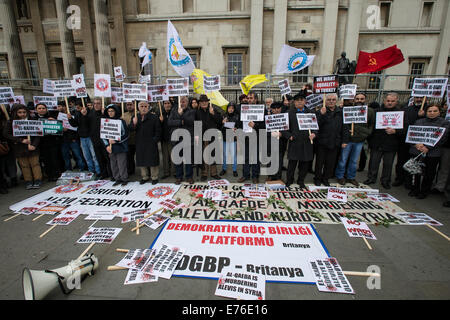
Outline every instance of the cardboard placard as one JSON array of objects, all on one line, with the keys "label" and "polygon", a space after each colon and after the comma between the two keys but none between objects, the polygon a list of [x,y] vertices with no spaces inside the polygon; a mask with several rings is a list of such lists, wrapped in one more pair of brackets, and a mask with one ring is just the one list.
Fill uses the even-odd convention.
[{"label": "cardboard placard", "polygon": [[210,188],[222,187],[223,186],[227,186],[231,183],[229,181],[225,179],[220,179],[222,180],[212,180],[208,181],[208,184]]},{"label": "cardboard placard", "polygon": [[171,245],[165,244],[160,245],[162,246],[156,247],[157,251],[156,255],[148,260],[145,265],[141,271],[148,274],[167,279],[170,279],[176,268],[180,260],[183,256],[186,249]]},{"label": "cardboard placard", "polygon": [[323,104],[323,95],[321,94],[311,94],[306,97],[306,104],[305,106],[309,109],[313,109],[319,106],[322,106]]},{"label": "cardboard placard", "polygon": [[40,103],[42,103],[46,105],[48,110],[50,111],[57,110],[58,101],[57,97],[51,96],[34,96],[33,98],[34,106],[35,106]]},{"label": "cardboard placard", "polygon": [[264,121],[265,106],[263,105],[242,105],[241,107],[241,111],[240,120],[243,121],[247,122],[256,121]]},{"label": "cardboard placard", "polygon": [[345,124],[358,123],[367,123],[368,119],[368,106],[356,106],[354,107],[344,107],[343,110],[343,123]]},{"label": "cardboard placard", "polygon": [[352,237],[364,238],[373,240],[377,240],[375,236],[366,223],[358,221],[354,219],[350,219],[343,217],[342,216],[341,220],[349,236]]},{"label": "cardboard placard", "polygon": [[43,123],[44,135],[57,135],[61,136],[63,133],[63,128],[64,130],[63,123],[64,122],[57,120],[50,120],[46,119],[42,121]]},{"label": "cardboard placard", "polygon": [[316,280],[316,285],[319,291],[326,292],[337,293],[354,294],[354,291],[346,277],[343,272],[340,266],[335,258],[328,258],[326,259],[318,259],[310,261],[310,266]]},{"label": "cardboard placard", "polygon": [[154,214],[147,219],[142,222],[151,229],[154,230],[158,229],[161,225],[165,223],[169,218],[165,216],[162,214]]},{"label": "cardboard placard", "polygon": [[338,75],[329,75],[325,76],[318,76],[314,77],[314,92],[315,94],[319,94],[336,93],[339,85],[338,79]]},{"label": "cardboard placard", "polygon": [[332,187],[328,188],[327,199],[330,200],[341,202],[347,202],[348,197],[347,196],[347,192],[344,190],[337,188],[330,188]]},{"label": "cardboard placard", "polygon": [[111,90],[111,102],[114,103],[120,103],[125,102],[123,95],[123,89],[119,87],[112,87]]},{"label": "cardboard placard", "polygon": [[114,67],[114,71],[115,81],[118,82],[123,82],[125,77],[125,75],[123,73],[122,67],[120,66],[116,67]]},{"label": "cardboard placard", "polygon": [[51,205],[52,203],[48,201],[38,201],[28,206],[26,206],[15,211],[15,213],[19,213],[23,215],[29,215],[33,214],[38,211],[44,207]]},{"label": "cardboard placard", "polygon": [[13,120],[13,136],[15,137],[38,136],[42,137],[44,134],[44,125],[42,121],[36,120]]},{"label": "cardboard placard", "polygon": [[342,99],[346,99],[351,100],[355,97],[357,89],[357,85],[355,84],[346,84],[348,85],[344,85],[339,88],[339,97]]},{"label": "cardboard placard", "polygon": [[88,96],[83,74],[78,74],[73,76],[73,87],[76,93],[77,98],[85,98]]},{"label": "cardboard placard", "polygon": [[220,91],[221,89],[220,75],[212,76],[209,77],[205,75],[203,77],[203,83],[205,92],[209,92]]},{"label": "cardboard placard", "polygon": [[110,140],[121,141],[122,120],[118,119],[110,119],[102,118],[101,120],[100,133],[100,138],[103,139]]},{"label": "cardboard placard", "polygon": [[48,222],[47,221],[47,225],[56,225],[65,226],[69,224],[75,220],[79,215],[84,213],[84,210],[71,210],[70,207],[69,208],[64,210],[57,216]]},{"label": "cardboard placard", "polygon": [[76,96],[76,93],[74,87],[73,89],[73,84],[72,80],[55,80],[57,81],[53,81],[53,91],[54,97],[67,97]]},{"label": "cardboard placard", "polygon": [[122,87],[123,91],[123,98],[124,102],[131,102],[135,100],[138,101],[147,101],[148,96],[147,89],[147,84],[135,84],[123,83]]},{"label": "cardboard placard", "polygon": [[282,113],[274,115],[269,115],[265,116],[266,130],[268,132],[284,131],[289,130],[289,114],[287,113]]},{"label": "cardboard placard", "polygon": [[11,108],[14,104],[19,104],[26,105],[24,96],[14,96],[12,100],[9,104]]},{"label": "cardboard placard", "polygon": [[410,126],[409,125],[405,143],[418,144],[422,144],[433,147],[438,143],[443,136],[447,128],[442,127],[426,126]]},{"label": "cardboard placard", "polygon": [[14,100],[14,95],[13,91],[11,87],[0,87],[0,104],[8,104],[12,101]]},{"label": "cardboard placard", "polygon": [[244,191],[244,195],[246,198],[261,199],[265,199],[269,198],[269,192],[267,191],[258,191],[250,190],[246,190]]},{"label": "cardboard placard", "polygon": [[110,221],[114,219],[117,216],[118,212],[117,210],[96,210],[98,211],[90,212],[89,215],[84,219],[87,220],[93,220]]},{"label": "cardboard placard", "polygon": [[389,194],[385,193],[369,193],[371,194],[367,194],[367,198],[373,200],[373,201],[382,202],[388,201],[393,202],[401,202]]},{"label": "cardboard placard", "polygon": [[189,96],[189,78],[179,78],[177,79],[167,79],[166,81],[168,93],[169,96]]},{"label": "cardboard placard", "polygon": [[400,212],[396,214],[407,223],[413,225],[424,225],[426,224],[434,226],[442,226],[442,224],[429,216],[423,213],[404,212]]},{"label": "cardboard placard", "polygon": [[111,97],[111,82],[110,75],[108,74],[94,74],[94,95],[97,97]]},{"label": "cardboard placard", "polygon": [[279,85],[281,95],[286,95],[291,93],[292,92],[291,88],[289,84],[289,80],[288,79],[284,79],[284,80],[278,82],[278,87]]},{"label": "cardboard placard", "polygon": [[156,254],[156,249],[131,249],[115,266],[136,270],[142,270],[149,259]]},{"label": "cardboard placard", "polygon": [[127,212],[122,214],[122,223],[126,223],[133,222],[139,219],[142,219],[152,211],[149,210],[133,210],[135,211]]},{"label": "cardboard placard", "polygon": [[391,112],[377,112],[376,115],[376,129],[385,129],[389,128],[396,129],[403,129],[404,113],[404,111],[395,111]]},{"label": "cardboard placard", "polygon": [[117,236],[120,232],[121,232],[122,228],[96,228],[92,227],[76,242],[79,243],[111,243]]},{"label": "cardboard placard", "polygon": [[70,206],[68,205],[59,205],[51,204],[41,208],[41,209],[35,212],[38,215],[44,215],[42,214],[49,215],[53,215],[62,211],[68,208]]},{"label": "cardboard placard", "polygon": [[442,98],[444,94],[448,82],[448,78],[414,78],[414,84],[412,90],[412,97],[421,97],[438,98]]},{"label": "cardboard placard", "polygon": [[137,270],[129,269],[125,280],[124,285],[137,284],[149,283],[158,281],[158,277],[152,275],[146,274]]},{"label": "cardboard placard", "polygon": [[54,88],[55,86],[54,81],[48,79],[44,79],[43,82],[43,92],[49,94],[54,94]]},{"label": "cardboard placard", "polygon": [[227,268],[220,277],[216,288],[215,295],[230,298],[244,300],[265,300],[265,276],[252,273],[244,272],[243,270],[234,268]]},{"label": "cardboard placard", "polygon": [[167,101],[169,100],[169,97],[167,85],[154,85],[150,86],[149,84],[148,89],[148,99],[150,102]]},{"label": "cardboard placard", "polygon": [[307,130],[319,130],[319,128],[316,115],[313,113],[308,113],[302,114],[298,113],[297,115],[296,113],[299,129],[300,131]]}]

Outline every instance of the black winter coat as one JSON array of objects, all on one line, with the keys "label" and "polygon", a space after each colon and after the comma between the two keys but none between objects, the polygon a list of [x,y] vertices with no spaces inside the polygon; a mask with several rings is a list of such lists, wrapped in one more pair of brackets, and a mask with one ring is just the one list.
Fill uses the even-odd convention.
[{"label": "black winter coat", "polygon": [[[400,143],[404,142],[404,129],[396,129],[396,133],[391,135],[387,134],[385,129],[374,129],[372,135],[370,136],[369,143],[370,148],[378,149],[384,152],[388,152],[397,151],[399,147]],[[375,115],[375,120],[378,113],[381,112],[387,112],[402,111],[397,107],[389,109],[382,106],[381,108],[376,110]]]},{"label": "black winter coat", "polygon": [[161,139],[162,131],[159,118],[155,114],[148,112],[143,119],[139,113],[136,128],[131,122],[130,126],[130,130],[134,130],[136,133],[135,137],[136,139],[136,167],[150,167],[159,166],[159,158],[158,143]]},{"label": "black winter coat", "polygon": [[[443,118],[438,117],[433,119],[427,118],[423,118],[418,120],[413,124],[416,126],[444,127],[446,129],[444,134],[434,147],[425,144],[428,150],[427,157],[441,157],[441,148],[445,145],[449,138],[449,131],[450,123]],[[415,145],[411,145],[409,152],[415,156],[419,155],[421,153],[415,147]]]},{"label": "black winter coat", "polygon": [[350,136],[349,126],[343,124],[343,115],[342,111],[339,107],[335,107],[334,112],[327,108],[327,112],[323,116],[318,110],[316,113],[318,121],[319,126],[319,130],[318,137],[315,139],[320,146],[330,149],[341,148],[342,143],[348,144]]}]

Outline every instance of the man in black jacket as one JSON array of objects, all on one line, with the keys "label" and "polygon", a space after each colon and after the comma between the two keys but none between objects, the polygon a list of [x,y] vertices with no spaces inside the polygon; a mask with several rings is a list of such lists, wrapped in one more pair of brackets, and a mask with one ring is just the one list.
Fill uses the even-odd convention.
[{"label": "man in black jacket", "polygon": [[[384,189],[390,189],[391,176],[394,159],[400,143],[402,141],[403,133],[403,129],[396,129],[388,128],[386,129],[375,129],[369,141],[370,151],[368,178],[364,183],[367,184],[374,184],[377,179],[380,162],[383,158],[383,168],[381,178],[381,183]],[[388,93],[385,98],[384,103],[376,112],[375,117],[380,112],[386,112],[401,111],[398,105],[398,95],[395,93]]]},{"label": "man in black jacket", "polygon": [[349,126],[343,124],[343,118],[342,109],[337,106],[337,94],[328,94],[326,97],[326,106],[321,108],[317,113],[316,112],[319,126],[319,132],[316,141],[318,145],[316,159],[315,174],[314,181],[315,185],[320,186],[322,183],[326,186],[330,186],[329,179],[333,177],[338,155],[343,147],[347,145],[349,141]]}]

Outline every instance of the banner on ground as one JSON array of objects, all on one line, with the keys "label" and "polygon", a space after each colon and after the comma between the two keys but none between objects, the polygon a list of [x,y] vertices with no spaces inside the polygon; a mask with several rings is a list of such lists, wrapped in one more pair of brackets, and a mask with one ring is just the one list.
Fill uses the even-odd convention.
[{"label": "banner on ground", "polygon": [[376,115],[376,129],[385,129],[389,128],[394,129],[403,129],[404,113],[404,111],[395,111],[391,112],[377,112]]},{"label": "banner on ground", "polygon": [[339,88],[339,97],[342,99],[352,100],[355,97],[357,89],[357,85],[355,84],[346,84],[348,85],[344,85]]},{"label": "banner on ground", "polygon": [[336,93],[339,85],[338,78],[338,76],[334,75],[329,75],[325,76],[315,76],[314,79],[314,86],[313,86],[315,94],[319,94]]},{"label": "banner on ground", "polygon": [[57,110],[58,100],[57,102],[57,97],[51,96],[34,96],[33,98],[34,106],[35,106],[38,104],[42,103],[46,105],[48,110],[51,111]]},{"label": "banner on ground", "polygon": [[418,144],[422,144],[433,147],[438,143],[443,136],[445,132],[446,128],[442,127],[422,126],[409,126],[405,143]]},{"label": "banner on ground", "polygon": [[204,75],[203,78],[204,84],[203,84],[205,92],[207,92],[220,91],[221,87],[220,76],[221,75],[209,76]]},{"label": "banner on ground", "polygon": [[122,120],[118,119],[110,119],[102,118],[101,120],[100,133],[100,138],[103,139],[110,140],[121,141]]},{"label": "banner on ground", "polygon": [[313,273],[318,290],[324,292],[354,294],[354,291],[345,275],[342,270],[342,269],[335,258],[327,258],[325,259],[318,259],[310,261],[310,267]]},{"label": "banner on ground", "polygon": [[423,213],[402,212],[398,212],[398,216],[402,219],[407,223],[413,225],[423,225],[427,224],[435,226],[442,226],[442,224],[429,216]]},{"label": "banner on ground", "polygon": [[323,95],[319,94],[312,94],[306,97],[306,104],[305,106],[309,109],[313,109],[319,106],[322,106],[323,104]]},{"label": "banner on ground", "polygon": [[442,98],[444,95],[448,81],[448,78],[415,78],[411,96],[416,97]]},{"label": "banner on ground", "polygon": [[42,137],[44,134],[44,126],[42,121],[36,120],[13,120],[13,136],[15,137],[38,136]]},{"label": "banner on ground", "polygon": [[368,119],[368,106],[356,106],[354,107],[344,107],[343,110],[343,120],[344,124],[359,123],[367,123]]},{"label": "banner on ground", "polygon": [[289,114],[287,113],[279,113],[281,114],[269,115],[265,116],[266,130],[268,132],[280,131],[284,131],[289,130]]},{"label": "banner on ground", "polygon": [[226,267],[236,268],[242,272],[265,276],[267,281],[314,283],[315,279],[308,265],[308,260],[326,259],[328,255],[312,225],[306,224],[296,225],[250,222],[218,221],[212,222],[200,221],[169,220],[162,230],[151,247],[156,248],[168,242],[174,247],[190,249],[182,256],[173,275],[209,278],[219,278]]},{"label": "banner on ground", "polygon": [[240,120],[249,122],[252,121],[264,121],[265,106],[263,105],[242,105],[241,107],[241,111]]},{"label": "banner on ground", "polygon": [[123,98],[124,102],[131,102],[135,100],[138,101],[147,101],[148,96],[147,85],[148,84],[135,84],[123,83],[122,87],[123,91]]},{"label": "banner on ground", "polygon": [[148,101],[152,102],[167,101],[169,100],[169,97],[167,85],[149,85],[148,88]]},{"label": "banner on ground", "polygon": [[55,80],[57,81],[53,81],[54,86],[53,89],[53,93],[55,97],[67,97],[76,96],[76,93],[73,87],[73,85],[72,80]]},{"label": "banner on ground", "polygon": [[215,295],[230,298],[244,300],[265,300],[265,276],[250,273],[234,268],[227,268],[220,277],[216,288]]},{"label": "banner on ground", "polygon": [[177,79],[167,79],[166,81],[168,93],[169,96],[189,96],[189,78],[179,78]]},{"label": "banner on ground", "polygon": [[307,113],[303,114],[296,114],[299,128],[299,130],[303,131],[304,130],[319,130],[319,128],[316,115],[313,113]]},{"label": "banner on ground", "polygon": [[289,80],[288,79],[284,79],[284,80],[278,82],[278,85],[280,89],[281,96],[289,94],[292,92],[291,88],[289,84]]},{"label": "banner on ground", "polygon": [[343,217],[341,219],[345,228],[347,232],[350,237],[362,237],[373,240],[377,240],[375,236],[366,223],[359,221],[355,219],[350,219]]},{"label": "banner on ground", "polygon": [[94,95],[97,97],[111,97],[111,78],[109,74],[94,74]]}]

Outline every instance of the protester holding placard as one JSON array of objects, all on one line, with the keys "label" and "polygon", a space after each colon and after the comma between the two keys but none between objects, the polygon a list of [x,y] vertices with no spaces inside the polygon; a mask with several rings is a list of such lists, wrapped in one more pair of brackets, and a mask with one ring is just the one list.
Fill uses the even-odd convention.
[{"label": "protester holding placard", "polygon": [[[65,171],[72,171],[71,152],[76,162],[77,166],[80,171],[84,171],[86,166],[82,157],[80,145],[79,135],[78,135],[77,131],[71,130],[67,128],[63,128],[63,134],[61,148],[61,152],[63,157],[64,163],[64,167]],[[58,104],[57,111],[58,109],[59,114],[66,114],[66,108],[62,104]]]},{"label": "protester holding placard", "polygon": [[11,113],[11,118],[4,129],[4,136],[10,141],[18,163],[21,168],[24,179],[26,183],[26,189],[37,189],[41,187],[42,183],[42,174],[39,162],[39,149],[40,137],[15,137],[13,134],[13,120],[25,120],[29,119],[29,111],[24,105],[14,104]]},{"label": "protester holding placard", "polygon": [[[350,135],[348,144],[342,149],[338,164],[335,173],[337,179],[339,184],[345,185],[347,181],[356,186],[360,184],[354,179],[356,178],[357,164],[359,158],[365,141],[371,134],[375,125],[375,113],[373,109],[367,107],[367,123],[355,123],[353,129],[353,135]],[[366,106],[366,95],[363,93],[357,93],[354,99],[354,105],[359,106]]]},{"label": "protester holding placard", "polygon": [[421,160],[425,165],[423,176],[419,174],[414,175],[412,189],[408,195],[413,197],[417,197],[417,199],[425,199],[431,190],[432,184],[436,175],[436,171],[441,155],[441,146],[444,145],[449,135],[449,123],[444,119],[440,117],[440,109],[438,105],[432,105],[425,110],[426,116],[425,118],[417,120],[414,125],[417,126],[446,128],[444,134],[434,146],[432,146],[422,143],[411,145],[410,150],[410,154],[415,157],[422,153],[425,155],[421,158]]},{"label": "protester holding placard", "polygon": [[[56,135],[44,135],[40,140],[39,148],[40,150],[40,162],[43,164],[44,170],[49,182],[53,182],[57,180],[61,173],[61,168],[59,168],[58,160],[58,156],[60,152],[61,148],[61,138]],[[55,120],[55,118],[50,116],[46,104],[40,103],[35,106],[36,112],[34,119],[43,121],[48,120]]]},{"label": "protester holding placard", "polygon": [[348,125],[343,125],[343,119],[342,110],[336,105],[337,101],[337,94],[326,94],[325,106],[321,108],[317,115],[319,127],[319,131],[317,139],[318,148],[316,157],[316,161],[314,182],[316,186],[320,186],[322,183],[326,186],[330,186],[329,179],[333,177],[337,157],[343,147],[344,148],[348,145],[350,133]]},{"label": "protester holding placard", "polygon": [[[403,136],[400,143],[397,154],[397,159],[395,171],[396,173],[396,178],[392,186],[396,187],[404,184],[408,189],[411,188],[412,181],[410,181],[407,172],[403,169],[403,165],[409,160],[410,156],[409,151],[410,145],[405,142],[406,136],[407,131],[409,126],[414,124],[417,120],[425,116],[425,112],[422,108],[423,101],[424,97],[413,97],[413,103],[410,107],[408,103],[400,110],[404,111],[404,125]],[[428,107],[425,103],[424,108]]]},{"label": "protester holding placard", "polygon": [[[403,129],[393,129],[389,127],[385,129],[375,129],[369,141],[370,151],[368,178],[364,183],[367,184],[374,184],[377,179],[379,167],[382,159],[383,159],[383,168],[381,178],[381,183],[384,189],[391,189],[391,176],[394,159],[403,135]],[[388,93],[384,100],[384,104],[376,111],[375,116],[381,112],[391,112],[400,111],[398,104],[398,95],[395,93]]]},{"label": "protester holding placard", "polygon": [[[278,152],[279,166],[278,170],[276,174],[269,177],[267,181],[272,181],[281,180],[282,176],[283,161],[284,157],[287,147],[288,142],[281,132],[285,129],[279,131],[269,132],[267,133],[268,137],[268,149],[270,156],[272,151],[271,148],[271,141],[270,143],[271,136],[278,139],[279,145],[278,150],[274,150],[274,152]],[[271,104],[270,110],[272,115],[283,115],[283,114],[287,116],[288,123],[289,125],[289,117],[288,113],[282,113],[283,103],[276,102]]]},{"label": "protester holding placard", "polygon": [[230,103],[227,107],[227,109],[222,122],[223,149],[223,160],[222,171],[220,172],[220,176],[225,175],[227,170],[227,161],[228,155],[233,161],[233,176],[236,177],[238,176],[237,169],[237,151],[235,138],[233,138],[233,141],[226,141],[227,134],[226,136],[228,130],[234,130],[237,123],[239,119],[239,115],[236,111],[236,106],[234,103]]},{"label": "protester holding placard", "polygon": [[[161,149],[163,161],[163,174],[162,179],[169,178],[172,174],[172,164],[171,157],[172,147],[169,123],[169,117],[173,107],[171,102],[172,101],[168,100],[163,102],[163,107],[161,108],[162,114],[158,112],[162,130],[161,143]],[[194,100],[190,102],[194,105]]]},{"label": "protester holding placard", "polygon": [[158,143],[161,139],[162,131],[160,121],[157,116],[149,111],[149,105],[147,101],[140,101],[138,105],[139,113],[133,120],[132,125],[130,125],[130,129],[136,131],[136,166],[141,168],[141,178],[140,185],[148,182],[151,177],[152,184],[157,184],[159,179],[159,156]]},{"label": "protester holding placard", "polygon": [[[97,178],[101,179],[106,178],[101,175],[101,169],[99,164],[91,137],[90,120],[88,116],[88,112],[95,112],[89,108],[83,107],[80,111],[76,111],[74,116],[71,114],[67,114],[68,119],[71,126],[77,128],[77,132],[80,139],[81,149],[89,171],[96,174]],[[62,103],[59,104],[58,108],[62,107]]]},{"label": "protester holding placard", "polygon": [[305,108],[306,101],[306,97],[301,93],[294,96],[294,107],[289,112],[289,130],[282,132],[282,136],[289,141],[288,152],[287,157],[289,162],[287,172],[286,186],[289,187],[294,181],[294,176],[297,165],[299,170],[297,183],[300,187],[305,188],[304,180],[308,172],[310,163],[313,159],[313,145],[311,141],[316,138],[317,130],[311,130],[311,134],[308,130],[300,130],[297,118],[297,114],[301,114],[314,113]]},{"label": "protester holding placard", "polygon": [[[136,152],[135,131],[131,130],[129,132],[128,142],[127,163],[127,171],[129,176],[134,174],[135,172],[135,156]],[[128,128],[131,124],[135,113],[134,104],[134,102],[126,102],[126,109],[123,115],[122,114],[122,118],[125,122]]]},{"label": "protester holding placard", "polygon": [[120,140],[107,139],[103,139],[103,142],[109,155],[112,176],[116,182],[112,186],[116,186],[120,184],[125,187],[128,183],[128,170],[127,163],[128,141],[128,129],[126,123],[121,117],[121,109],[116,104],[111,104],[106,107],[104,113],[104,117],[107,119],[121,120],[120,136]]}]

